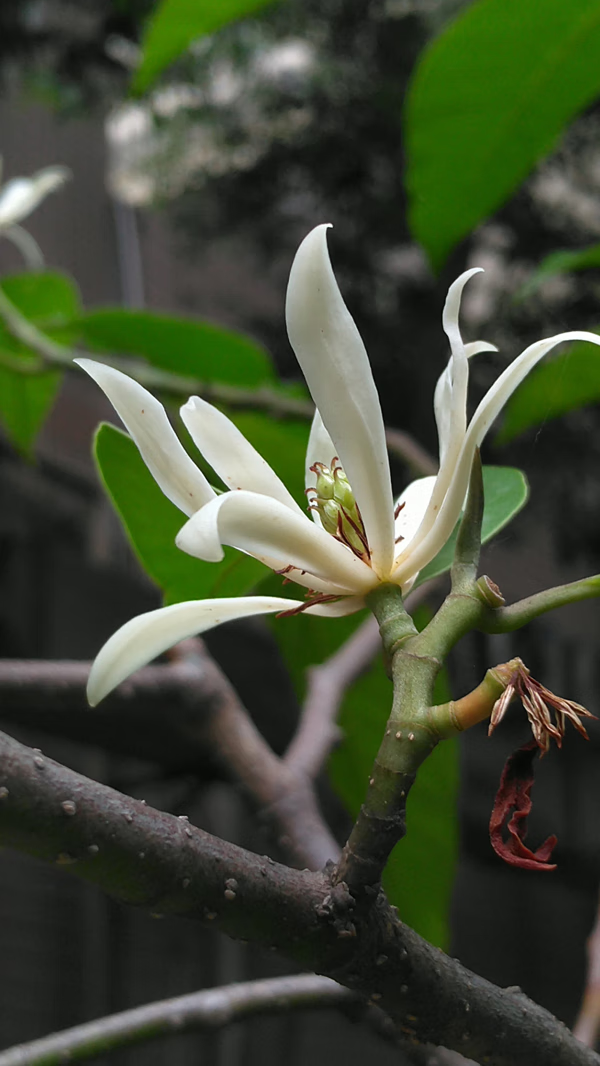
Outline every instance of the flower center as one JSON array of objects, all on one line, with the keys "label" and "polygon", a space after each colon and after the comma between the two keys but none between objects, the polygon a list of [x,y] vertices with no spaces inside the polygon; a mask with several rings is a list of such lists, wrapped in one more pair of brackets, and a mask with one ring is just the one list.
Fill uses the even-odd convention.
[{"label": "flower center", "polygon": [[362,518],[353,494],[352,489],[338,458],[334,457],[330,466],[316,461],[310,468],[316,477],[316,487],[305,490],[310,495],[309,509],[315,510],[319,516],[323,527],[326,531],[351,549],[353,553],[366,562],[370,563],[370,552]]}]

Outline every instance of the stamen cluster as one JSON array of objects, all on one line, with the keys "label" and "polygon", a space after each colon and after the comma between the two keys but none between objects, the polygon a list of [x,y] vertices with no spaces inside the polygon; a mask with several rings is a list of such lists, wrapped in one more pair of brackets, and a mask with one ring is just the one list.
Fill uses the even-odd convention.
[{"label": "stamen cluster", "polygon": [[310,499],[309,508],[317,513],[324,529],[342,543],[351,549],[354,554],[365,562],[370,563],[370,551],[363,521],[350,484],[337,456],[332,459],[330,467],[321,462],[316,462],[309,468],[316,476],[316,487],[305,490]]}]

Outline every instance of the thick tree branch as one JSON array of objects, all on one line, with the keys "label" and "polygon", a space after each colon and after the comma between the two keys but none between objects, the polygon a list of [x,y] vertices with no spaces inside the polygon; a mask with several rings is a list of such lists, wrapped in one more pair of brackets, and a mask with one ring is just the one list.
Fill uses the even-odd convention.
[{"label": "thick tree branch", "polygon": [[180,819],[157,811],[68,770],[6,736],[0,736],[0,842],[61,865],[72,874],[91,881],[121,901],[149,908],[152,912],[176,914],[215,923],[228,934],[275,946],[305,967],[316,970],[374,1001],[390,1015],[408,1037],[450,1047],[491,1066],[600,1066],[600,1057],[574,1040],[566,1028],[520,993],[496,988],[431,946],[398,921],[381,895],[358,907],[344,885],[332,886],[327,874],[293,870],[214,837]]},{"label": "thick tree branch", "polygon": [[[144,668],[118,688],[100,712],[88,710],[84,694],[90,664],[25,661],[0,661],[0,707],[23,710],[41,702],[48,710],[75,711],[80,720],[79,735],[89,740],[90,719],[102,725],[110,713],[114,730],[114,717],[133,704],[140,710],[140,722],[133,738],[136,755],[145,754],[142,721],[155,709],[159,724],[165,721],[165,706],[169,706],[167,746],[186,756],[188,765],[208,758],[227,777],[239,783],[294,864],[319,870],[327,861],[337,857],[339,849],[320,814],[312,786],[306,776],[285,765],[274,753],[262,736],[231,685],[200,640],[191,640],[179,646],[172,664]],[[77,720],[70,722],[77,731]]]}]

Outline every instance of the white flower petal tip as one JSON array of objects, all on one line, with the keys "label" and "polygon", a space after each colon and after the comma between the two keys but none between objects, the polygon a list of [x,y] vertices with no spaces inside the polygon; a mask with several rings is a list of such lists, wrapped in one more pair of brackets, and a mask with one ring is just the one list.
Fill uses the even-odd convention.
[{"label": "white flower petal tip", "polygon": [[51,166],[41,170],[31,177],[21,177],[10,180],[0,191],[0,228],[5,228],[20,222],[35,210],[48,194],[54,191],[65,183],[71,176],[70,170],[63,166]]},{"label": "white flower petal tip", "polygon": [[315,227],[302,242],[292,265],[286,299],[286,320],[289,339],[304,374],[313,399],[351,486],[362,517],[375,571],[380,574],[389,572],[393,557],[393,508],[390,475],[382,413],[366,350],[354,321],[343,300],[330,263],[326,235],[328,225]]},{"label": "white flower petal tip", "polygon": [[296,601],[277,597],[249,596],[248,597],[213,599],[184,602],[149,612],[132,619],[111,636],[99,653],[92,666],[87,685],[87,697],[91,706],[95,706],[126,678],[180,641],[230,621],[256,615],[283,612],[294,608]]},{"label": "white flower petal tip", "polygon": [[468,281],[477,273],[484,272],[483,268],[475,267],[464,272],[450,285],[445,302],[442,317],[442,324],[451,346],[453,352],[458,345],[462,346],[462,339],[459,326],[459,314],[463,290]]},{"label": "white flower petal tip", "polygon": [[470,342],[464,345],[465,351],[468,359],[478,354],[489,352],[498,352],[499,350],[495,345],[485,341],[476,341],[474,342]]},{"label": "white flower petal tip", "polygon": [[206,478],[188,455],[172,427],[162,404],[137,382],[114,368],[87,358],[79,358],[74,360],[103,390],[135,442],[148,469],[167,498],[186,514],[191,515],[215,497],[215,493]]}]

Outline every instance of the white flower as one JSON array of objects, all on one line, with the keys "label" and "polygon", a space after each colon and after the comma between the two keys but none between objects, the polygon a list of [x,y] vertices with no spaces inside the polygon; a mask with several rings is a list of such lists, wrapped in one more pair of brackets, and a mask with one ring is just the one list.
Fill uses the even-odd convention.
[{"label": "white flower", "polygon": [[47,195],[63,185],[70,178],[70,171],[65,166],[50,166],[39,171],[30,177],[18,177],[10,180],[0,188],[0,234],[12,240],[22,253],[29,266],[35,268],[43,267],[43,256],[33,237],[18,224],[35,210]]},{"label": "white flower", "polygon": [[276,474],[222,411],[194,396],[180,409],[182,418],[196,446],[230,490],[217,495],[181,445],[161,404],[137,383],[116,370],[87,359],[77,361],[104,390],[124,422],[161,489],[189,518],[177,536],[177,547],[200,559],[217,562],[223,558],[223,545],[232,545],[308,589],[307,602],[259,596],[184,602],[134,618],[109,639],[93,665],[87,689],[93,705],[132,672],[180,640],[236,617],[301,609],[334,617],[363,608],[366,595],[381,583],[396,583],[406,593],[423,567],[434,558],[452,533],[463,507],[475,450],[512,392],[531,369],[552,347],[564,340],[587,340],[600,345],[599,336],[583,332],[564,333],[531,345],[497,378],[467,426],[468,357],[494,346],[481,342],[463,344],[458,322],[462,289],[476,270],[467,271],[450,286],[442,321],[452,352],[435,390],[434,406],[440,445],[439,475],[410,483],[394,506],[381,409],[365,347],[339,291],[328,257],[325,226],[318,226],[302,242],[292,266],[286,304],[288,334],[316,406],[306,459],[306,480],[311,518],[300,509]]}]

